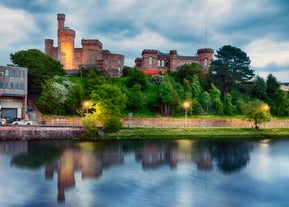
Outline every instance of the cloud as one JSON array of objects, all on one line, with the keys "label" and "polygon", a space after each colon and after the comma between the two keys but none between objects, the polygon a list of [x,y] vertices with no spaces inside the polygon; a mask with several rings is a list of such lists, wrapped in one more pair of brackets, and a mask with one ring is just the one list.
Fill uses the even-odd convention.
[{"label": "cloud", "polygon": [[[239,48],[248,53],[254,68],[260,72],[266,72],[270,66],[275,65],[274,71],[283,71],[288,63],[287,58],[289,30],[286,26],[289,21],[289,1],[257,0],[253,1],[245,0],[198,0],[194,1],[188,0],[171,1],[163,0],[156,1],[150,0],[86,0],[84,4],[83,0],[53,0],[49,1],[43,0],[3,0],[0,4],[0,20],[5,26],[0,39],[4,45],[0,53],[0,64],[7,64],[9,53],[13,53],[21,49],[35,48],[44,51],[44,38],[53,38],[56,43],[57,25],[56,13],[64,13],[66,17],[66,26],[70,27],[76,31],[75,47],[80,47],[81,38],[92,39],[99,39],[105,48],[113,52],[125,55],[125,64],[134,66],[134,59],[140,55],[143,49],[156,49],[165,52],[175,48],[181,55],[195,55],[198,48],[209,47],[216,51],[223,46],[229,44]],[[289,80],[289,76],[284,74],[285,78]]]},{"label": "cloud", "polygon": [[258,39],[252,42],[244,49],[248,52],[247,53],[251,60],[251,65],[255,67],[276,66],[284,66],[282,67],[289,65],[289,41],[287,42],[276,42],[272,40],[268,39]]}]

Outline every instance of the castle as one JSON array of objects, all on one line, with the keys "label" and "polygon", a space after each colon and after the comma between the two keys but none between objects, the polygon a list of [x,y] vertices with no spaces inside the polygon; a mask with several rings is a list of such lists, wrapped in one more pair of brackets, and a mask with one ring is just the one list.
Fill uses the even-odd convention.
[{"label": "castle", "polygon": [[45,53],[51,57],[61,62],[61,63],[68,74],[75,73],[81,68],[89,69],[90,68],[95,68],[99,71],[105,74],[110,76],[114,76],[118,77],[122,75],[123,68],[124,64],[124,56],[119,54],[114,54],[107,50],[103,50],[103,45],[99,40],[95,39],[82,39],[81,42],[82,48],[75,48],[74,44],[76,32],[68,27],[65,26],[65,14],[57,14],[58,26],[58,44],[55,48],[53,39],[45,39]]},{"label": "castle", "polygon": [[163,53],[157,50],[147,50],[147,49],[142,51],[142,55],[141,59],[140,57],[135,59],[135,66],[140,69],[143,70],[145,74],[150,75],[158,74],[160,71],[165,72],[168,70],[174,71],[176,70],[181,66],[185,64],[197,63],[203,66],[205,72],[208,73],[208,70],[211,63],[213,59],[213,56],[214,50],[209,48],[204,48],[202,49],[198,49],[197,54],[196,56],[182,56],[178,55],[176,50],[171,50],[170,53]]}]

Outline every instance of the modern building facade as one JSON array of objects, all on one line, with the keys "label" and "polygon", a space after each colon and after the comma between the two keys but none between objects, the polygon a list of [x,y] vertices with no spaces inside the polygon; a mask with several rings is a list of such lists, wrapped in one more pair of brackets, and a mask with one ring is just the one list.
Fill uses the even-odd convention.
[{"label": "modern building facade", "polygon": [[68,73],[72,72],[81,68],[89,69],[90,68],[95,68],[99,71],[107,75],[112,76],[121,76],[122,74],[124,63],[124,56],[120,54],[114,54],[107,50],[103,50],[103,45],[99,40],[95,39],[82,39],[81,43],[82,47],[80,48],[75,48],[75,42],[76,32],[68,27],[65,26],[65,14],[58,14],[57,17],[58,24],[57,37],[58,35],[57,47],[54,47],[54,43],[53,39],[45,39],[45,53],[51,57],[61,62],[67,72]]},{"label": "modern building facade", "polygon": [[9,120],[13,120],[15,118],[25,118],[27,109],[27,68],[17,67],[4,66],[0,66],[0,113],[1,117]]},{"label": "modern building facade", "polygon": [[136,58],[135,61],[135,66],[140,69],[142,70],[148,75],[158,74],[160,70],[161,71],[165,71],[164,72],[168,70],[174,71],[178,69],[181,65],[188,64],[197,63],[203,66],[205,72],[208,72],[209,67],[213,59],[213,56],[214,50],[209,48],[205,48],[201,49],[198,49],[197,54],[196,56],[182,56],[178,55],[176,50],[172,50],[168,53],[164,53],[157,50],[150,50],[146,49],[142,51],[142,57]]}]

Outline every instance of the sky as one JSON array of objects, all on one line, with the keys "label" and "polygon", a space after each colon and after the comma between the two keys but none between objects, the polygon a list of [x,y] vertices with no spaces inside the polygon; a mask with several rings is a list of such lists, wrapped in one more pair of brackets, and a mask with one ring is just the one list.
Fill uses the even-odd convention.
[{"label": "sky", "polygon": [[239,48],[247,54],[251,61],[251,66],[255,73],[265,79],[270,73],[281,82],[289,82],[289,29],[288,25],[289,19],[289,0],[171,0],[60,0],[0,0],[0,22],[1,26],[0,39],[1,44],[0,55],[0,65],[11,64],[10,54],[21,50],[38,49],[44,52],[44,39],[54,39],[54,47],[57,42],[57,14],[62,13],[66,15],[65,25],[76,31],[75,47],[81,47],[81,39],[97,39],[102,42],[103,48],[125,56],[125,65],[134,66],[135,57],[140,57],[143,49],[156,49],[162,52],[168,52],[173,49],[177,50],[179,55],[192,56],[196,55],[197,50],[201,48],[212,48],[216,52],[225,45],[229,45]]}]

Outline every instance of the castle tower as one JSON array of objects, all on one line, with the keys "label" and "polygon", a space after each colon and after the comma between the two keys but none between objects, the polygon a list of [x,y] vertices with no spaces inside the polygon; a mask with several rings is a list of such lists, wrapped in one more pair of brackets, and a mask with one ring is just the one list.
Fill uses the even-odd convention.
[{"label": "castle tower", "polygon": [[45,39],[45,54],[50,55],[48,56],[53,57],[53,47],[54,41],[51,39]]},{"label": "castle tower", "polygon": [[210,66],[212,61],[213,61],[213,56],[214,50],[209,48],[205,48],[201,49],[198,49],[197,53],[198,57],[198,61],[200,65],[201,64],[204,68],[204,70],[207,74],[208,73],[209,67]]},{"label": "castle tower", "polygon": [[65,15],[63,14],[59,14],[57,15],[58,25],[58,59],[63,65],[65,70],[69,70],[74,69],[73,65],[74,61],[74,45],[75,35],[75,31],[69,28],[64,26],[65,20]]},{"label": "castle tower", "polygon": [[170,70],[174,71],[175,70],[177,69],[177,59],[176,61],[177,57],[177,51],[175,50],[170,50]]}]

